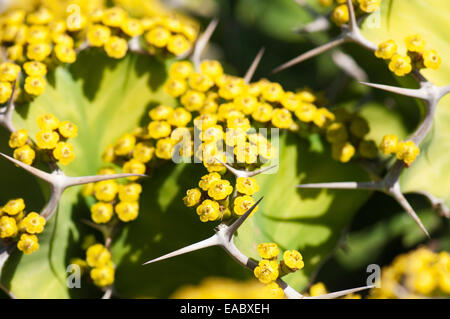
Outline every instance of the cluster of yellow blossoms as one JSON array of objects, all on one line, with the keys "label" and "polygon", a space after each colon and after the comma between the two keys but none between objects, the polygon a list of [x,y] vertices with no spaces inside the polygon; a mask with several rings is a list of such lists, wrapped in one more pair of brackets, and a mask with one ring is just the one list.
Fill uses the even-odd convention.
[{"label": "cluster of yellow blossoms", "polygon": [[39,248],[38,238],[36,235],[43,232],[46,221],[42,216],[35,212],[26,213],[24,200],[21,198],[9,200],[3,207],[0,207],[0,237],[5,244],[17,241],[17,248],[24,253],[28,255],[38,250]]},{"label": "cluster of yellow blossoms", "polygon": [[[91,219],[98,224],[114,223],[114,211],[121,222],[129,222],[134,220],[138,217],[139,211],[139,198],[142,191],[142,187],[140,184],[133,182],[129,182],[120,184],[115,180],[107,180],[89,184],[87,184],[83,189],[83,196],[94,196],[98,202],[91,206]],[[99,170],[98,175],[108,175],[115,174],[115,170],[111,168],[104,168]]]},{"label": "cluster of yellow blossoms", "polygon": [[385,135],[382,140],[380,144],[380,149],[385,155],[392,154],[396,154],[397,159],[402,161],[408,166],[412,165],[412,164],[420,153],[420,149],[415,144],[413,141],[399,141],[398,136],[391,134],[393,135]]},{"label": "cluster of yellow blossoms", "polygon": [[86,253],[86,261],[80,258],[76,258],[70,261],[73,264],[79,266],[83,274],[89,271],[90,277],[94,284],[99,287],[106,287],[111,285],[114,283],[115,273],[115,269],[114,265],[112,261],[112,256],[108,248],[101,244],[95,243],[88,247]]},{"label": "cluster of yellow blossoms", "polygon": [[[118,59],[123,58],[128,51],[130,39],[135,38],[140,49],[149,53],[154,54],[163,49],[175,55],[180,55],[190,50],[199,33],[196,25],[177,15],[136,18],[130,17],[126,11],[119,7],[102,7],[83,13],[80,7],[78,12],[73,12],[73,6],[68,6],[67,15],[60,17],[45,7],[41,7],[37,10],[30,12],[20,9],[10,10],[0,15],[0,45],[5,48],[7,62],[0,65],[0,104],[5,103],[12,94],[12,83],[17,79],[22,67],[25,74],[24,88],[29,97],[42,95],[46,87],[47,65],[52,67],[61,63],[74,63],[80,50],[89,47],[103,47],[108,56]],[[146,40],[140,41],[141,37]]]},{"label": "cluster of yellow blossoms", "polygon": [[[200,187],[187,190],[186,196],[182,199],[187,207],[192,207],[202,203],[195,209],[201,221],[204,222],[227,219],[231,217],[238,217],[242,215],[255,204],[254,199],[250,196],[259,191],[259,186],[255,178],[249,177],[239,177],[236,179],[235,192],[233,193],[234,189],[229,180],[225,179],[217,172],[212,172],[202,177],[198,185]],[[257,212],[257,206],[252,213]]]},{"label": "cluster of yellow blossoms", "polygon": [[286,250],[283,254],[283,259],[279,264],[277,260],[280,252],[278,246],[274,243],[262,243],[257,246],[257,250],[259,254],[263,259],[259,262],[257,267],[255,267],[254,272],[255,277],[262,283],[268,285],[268,289],[279,292],[277,294],[284,295],[283,291],[276,282],[278,278],[301,269],[304,267],[303,257],[297,250]]},{"label": "cluster of yellow blossoms", "polygon": [[409,36],[405,40],[407,51],[406,55],[398,54],[398,47],[394,40],[390,40],[380,43],[375,53],[376,57],[386,60],[390,60],[389,69],[398,76],[403,76],[408,74],[415,70],[426,68],[437,70],[441,64],[441,58],[435,50],[426,48],[426,41],[418,34]]},{"label": "cluster of yellow blossoms", "polygon": [[383,268],[381,272],[380,287],[372,289],[369,298],[387,299],[398,298],[404,299],[407,298],[425,298],[430,297],[434,298],[450,296],[450,254],[444,251],[439,253],[436,253],[425,247],[421,247],[413,251],[396,257],[391,265]]},{"label": "cluster of yellow blossoms", "polygon": [[229,279],[221,278],[208,278],[196,286],[188,285],[190,286],[184,286],[178,289],[171,297],[173,299],[279,299],[284,298],[284,293],[280,295],[279,290],[272,291],[268,285],[263,285],[256,281],[240,282]]},{"label": "cluster of yellow blossoms", "polygon": [[[341,26],[349,21],[349,12],[348,7],[345,0],[319,0],[319,4],[325,7],[335,6],[331,14],[331,19],[337,26]],[[381,0],[352,0],[355,7],[355,12],[357,17],[361,16],[368,13],[372,13],[380,9],[381,4]]]},{"label": "cluster of yellow blossoms", "polygon": [[48,113],[38,117],[37,122],[40,130],[36,135],[36,140],[35,145],[29,140],[27,129],[21,129],[16,131],[11,134],[9,142],[9,146],[14,149],[14,158],[28,165],[32,165],[36,157],[36,152],[33,147],[42,152],[46,160],[53,162],[57,162],[63,165],[67,165],[73,161],[75,157],[74,148],[72,144],[66,141],[70,138],[75,138],[78,133],[78,129],[76,125],[69,121],[64,121],[60,122],[53,114]]},{"label": "cluster of yellow blossoms", "polygon": [[328,126],[326,132],[326,137],[332,146],[332,157],[336,160],[345,163],[351,160],[356,155],[362,158],[371,159],[375,158],[378,154],[378,149],[375,141],[364,139],[370,131],[369,123],[362,117],[356,113],[351,113],[344,108],[340,108],[335,111],[335,121]]}]

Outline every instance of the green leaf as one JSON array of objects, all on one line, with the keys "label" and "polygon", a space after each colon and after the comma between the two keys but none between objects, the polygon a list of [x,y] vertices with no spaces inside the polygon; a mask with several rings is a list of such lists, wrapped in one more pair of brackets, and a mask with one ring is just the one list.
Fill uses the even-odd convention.
[{"label": "green leaf", "polygon": [[[375,28],[366,23],[363,29],[365,36],[375,44],[393,38],[398,44],[402,52],[406,51],[404,41],[407,36],[415,34],[421,34],[427,42],[427,47],[435,49],[442,58],[443,62],[439,70],[424,70],[423,74],[433,83],[437,85],[450,85],[450,44],[448,40],[448,16],[450,12],[450,2],[435,0],[424,1],[418,0],[405,1],[401,0],[382,1],[381,21],[380,28]],[[421,145],[421,154],[413,166],[405,171],[400,179],[403,192],[428,191],[437,197],[444,199],[447,205],[450,205],[450,102],[450,96],[446,96],[439,104],[435,116],[434,124],[430,133]],[[411,108],[416,107],[413,103],[411,98]],[[381,60],[380,66],[384,64]]]},{"label": "green leaf", "polygon": [[[79,137],[70,141],[75,146],[76,160],[63,169],[69,176],[79,176],[95,174],[102,165],[101,155],[106,146],[123,134],[130,131],[137,126],[150,107],[163,103],[174,104],[173,100],[161,91],[166,77],[166,66],[153,58],[131,54],[119,61],[108,58],[105,54],[94,51],[86,51],[79,55],[76,63],[68,67],[59,67],[48,76],[49,84],[44,94],[27,105],[18,105],[13,120],[17,128],[27,128],[32,137],[38,132],[36,118],[50,111],[61,120],[69,120],[79,126]],[[20,298],[68,298],[71,293],[65,284],[66,268],[71,258],[84,256],[71,255],[73,244],[79,240],[80,234],[75,224],[79,224],[80,212],[78,187],[65,191],[56,214],[47,225],[44,233],[39,236],[40,250],[28,257],[16,251],[4,266],[1,282]],[[2,189],[16,188],[13,196],[10,191],[2,192],[2,201],[7,200],[6,195],[13,197],[23,196],[31,209],[38,211],[42,208],[44,201],[36,182],[31,177],[22,178],[24,173],[18,174],[13,165],[2,160],[1,167],[3,172],[13,170],[15,172],[3,180]],[[18,182],[25,184],[22,189],[15,187]],[[7,137],[3,135],[3,145],[7,145]],[[42,187],[48,193],[47,186]],[[15,180],[9,185],[9,180]]]},{"label": "green leaf", "polygon": [[349,225],[355,212],[365,202],[369,195],[367,191],[337,190],[299,190],[294,186],[304,183],[369,180],[367,176],[356,164],[342,164],[332,160],[328,147],[323,147],[325,151],[319,152],[312,151],[308,142],[293,135],[285,133],[280,138],[280,158],[279,169],[276,174],[259,176],[258,180],[261,186],[260,195],[264,196],[257,213],[242,226],[236,239],[237,245],[245,254],[259,260],[255,247],[262,242],[276,242],[282,250],[297,249],[301,252],[304,258],[305,265],[304,269],[286,277],[287,282],[297,289],[301,289],[305,287],[310,276],[327,256],[333,253],[338,244],[341,234]]}]

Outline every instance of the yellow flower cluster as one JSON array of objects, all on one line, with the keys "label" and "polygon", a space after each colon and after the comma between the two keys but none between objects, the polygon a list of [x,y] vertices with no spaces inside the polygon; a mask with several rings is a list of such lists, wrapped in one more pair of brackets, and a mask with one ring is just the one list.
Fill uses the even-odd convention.
[{"label": "yellow flower cluster", "polygon": [[76,263],[83,269],[89,269],[90,277],[95,285],[99,287],[106,287],[112,285],[114,282],[115,272],[115,268],[111,258],[112,258],[111,254],[107,247],[101,244],[96,243],[89,247],[86,252],[86,261],[76,259]]},{"label": "yellow flower cluster", "polygon": [[398,299],[415,298],[437,298],[441,297],[448,298],[450,295],[450,254],[444,251],[439,253],[436,253],[425,247],[421,247],[408,253],[397,256],[391,265],[384,267],[381,271],[380,288],[375,288],[371,290],[369,298],[385,299],[400,298]]},{"label": "yellow flower cluster", "polygon": [[37,123],[40,130],[36,135],[36,141],[35,146],[29,138],[27,130],[21,129],[16,131],[11,134],[9,142],[10,147],[15,149],[14,154],[14,158],[28,165],[32,165],[36,156],[36,150],[44,152],[49,156],[52,161],[57,162],[63,165],[67,165],[73,161],[75,157],[74,148],[72,144],[66,141],[70,138],[75,138],[78,133],[78,129],[76,125],[69,121],[64,121],[60,122],[53,114],[48,113],[41,116],[37,119]]},{"label": "yellow flower cluster", "polygon": [[400,141],[396,135],[385,135],[382,140],[380,144],[380,149],[385,155],[392,154],[396,154],[397,159],[403,161],[407,166],[411,166],[412,164],[420,153],[420,149],[415,144],[413,141]]},{"label": "yellow flower cluster", "polygon": [[[349,22],[349,12],[348,7],[345,0],[319,0],[320,5],[325,7],[335,6],[331,14],[331,19],[337,26],[341,26]],[[379,10],[381,5],[381,0],[353,0],[353,4],[355,5],[355,11],[357,18],[358,18],[368,13],[372,13]]]},{"label": "yellow flower cluster", "polygon": [[351,160],[356,154],[362,158],[372,159],[376,157],[378,153],[377,145],[374,141],[365,139],[366,135],[371,131],[366,120],[358,114],[349,112],[344,108],[340,108],[335,111],[335,121],[328,126],[326,132],[326,137],[332,146],[332,157],[336,160],[345,163]]},{"label": "yellow flower cluster", "polygon": [[274,243],[262,243],[257,246],[258,254],[263,258],[254,269],[254,275],[260,282],[267,285],[269,290],[282,290],[275,281],[280,277],[290,273],[294,272],[303,268],[304,264],[302,255],[297,250],[286,250],[283,254],[283,258],[278,264],[277,260],[280,252],[278,246]]},{"label": "yellow flower cluster", "polygon": [[197,286],[189,285],[180,288],[170,297],[174,299],[281,299],[285,297],[282,289],[275,283],[267,285],[263,285],[259,282],[252,281],[244,282],[240,282],[229,279],[221,278],[207,278]]},{"label": "yellow flower cluster", "polygon": [[436,51],[432,49],[427,49],[425,40],[418,34],[409,36],[405,40],[407,51],[406,55],[398,54],[398,47],[394,40],[388,40],[379,44],[378,48],[375,52],[376,57],[386,60],[390,60],[389,65],[389,69],[398,76],[403,76],[408,74],[415,70],[426,68],[437,70],[439,67],[442,61],[440,57]]},{"label": "yellow flower cluster", "polygon": [[150,18],[143,20],[144,29],[145,33],[144,37],[146,42],[150,45],[152,51],[165,50],[177,56],[185,54],[191,50],[198,35],[198,29],[196,25],[183,21],[180,17],[174,16],[164,17],[161,16]]},{"label": "yellow flower cluster", "polygon": [[[135,220],[139,214],[139,198],[142,191],[142,186],[139,184],[131,181],[126,183],[120,184],[115,180],[107,180],[94,183],[88,184],[83,188],[83,196],[94,196],[98,202],[91,206],[91,219],[98,224],[105,224],[113,221],[114,211],[121,222],[129,222]],[[99,170],[98,175],[106,175],[115,174],[115,170],[111,168],[104,168]]]},{"label": "yellow flower cluster", "polygon": [[39,248],[38,238],[36,235],[43,232],[46,221],[44,218],[35,212],[26,213],[24,200],[21,198],[9,200],[3,207],[0,207],[0,239],[7,241],[17,241],[17,248],[24,253],[28,255],[38,250]]},{"label": "yellow flower cluster", "polygon": [[6,103],[11,97],[12,93],[13,83],[15,83],[19,76],[21,70],[20,66],[14,63],[10,62],[5,62],[0,64],[0,104]]},{"label": "yellow flower cluster", "polygon": [[[235,192],[233,193],[234,188],[227,179],[222,179],[222,176],[215,171],[201,177],[197,188],[187,190],[186,195],[183,200],[187,207],[192,207],[201,204],[195,209],[202,222],[221,220],[233,217],[238,217],[242,215],[252,207],[256,203],[251,196],[259,190],[259,186],[255,178],[249,177],[240,177],[236,179]],[[257,206],[252,213],[256,212],[258,208]]]}]

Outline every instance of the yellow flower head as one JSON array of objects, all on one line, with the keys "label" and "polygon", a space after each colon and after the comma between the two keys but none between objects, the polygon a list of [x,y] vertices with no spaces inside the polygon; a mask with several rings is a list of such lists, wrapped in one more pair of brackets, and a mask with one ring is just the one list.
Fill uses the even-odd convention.
[{"label": "yellow flower head", "polygon": [[221,177],[219,173],[214,172],[206,175],[202,176],[200,182],[199,181],[199,186],[202,190],[207,191],[215,181],[221,180]]},{"label": "yellow flower head", "polygon": [[342,143],[337,143],[332,145],[332,158],[343,163],[347,163],[348,162],[352,159],[356,152],[355,147],[349,142],[346,142]]},{"label": "yellow flower head", "polygon": [[437,70],[440,66],[442,61],[440,57],[435,50],[425,50],[423,54],[423,58],[425,67],[428,68],[435,70]]},{"label": "yellow flower head", "polygon": [[149,31],[145,34],[145,40],[150,44],[158,48],[162,48],[166,46],[168,43],[171,37],[171,33],[165,28],[161,26],[157,26]]},{"label": "yellow flower head", "polygon": [[233,188],[228,180],[218,180],[214,182],[213,182],[209,188],[208,191],[208,196],[209,196],[215,200],[222,200],[232,193],[233,189]]},{"label": "yellow flower head", "polygon": [[202,107],[205,101],[205,94],[201,92],[190,90],[189,89],[181,98],[181,103],[187,110],[191,112],[195,111],[199,111]]},{"label": "yellow flower head", "polygon": [[94,190],[95,196],[97,200],[102,201],[109,202],[113,200],[118,192],[119,187],[116,181],[112,180],[104,180],[106,181],[102,181],[95,183]]},{"label": "yellow flower head", "polygon": [[410,73],[412,71],[411,58],[408,56],[403,56],[399,54],[395,54],[392,58],[389,64],[389,69],[393,72],[398,76],[403,76]]},{"label": "yellow flower head", "polygon": [[33,44],[47,42],[49,39],[50,33],[48,28],[43,26],[38,25],[34,25],[30,27],[29,26],[28,33],[26,39],[28,43]]},{"label": "yellow flower head", "polygon": [[17,215],[18,214],[22,212],[25,208],[25,204],[23,199],[22,198],[18,198],[18,199],[9,200],[2,210],[7,214],[11,216]]},{"label": "yellow flower head", "polygon": [[27,22],[30,24],[35,24],[42,25],[50,23],[54,18],[52,12],[48,9],[44,7],[42,7],[39,9],[27,15]]},{"label": "yellow flower head", "polygon": [[35,77],[44,77],[47,73],[47,69],[46,65],[40,62],[36,61],[29,61],[31,62],[26,62],[23,66],[25,72],[28,76]]},{"label": "yellow flower head", "polygon": [[322,107],[322,108],[317,109],[313,116],[313,120],[314,124],[318,126],[320,128],[322,128],[329,124],[330,122],[335,120],[335,118],[334,114],[329,111],[328,110],[328,109]]},{"label": "yellow flower head", "polygon": [[376,11],[380,9],[381,4],[381,0],[358,0],[359,5],[361,10],[367,13],[371,13]]},{"label": "yellow flower head", "polygon": [[387,155],[389,154],[396,153],[399,140],[397,136],[392,134],[390,135],[385,135],[382,140],[379,146],[382,153]]},{"label": "yellow flower head", "polygon": [[136,19],[128,18],[121,26],[122,31],[129,36],[132,37],[140,36],[143,32],[142,24],[141,24],[140,20]]},{"label": "yellow flower head", "polygon": [[60,123],[58,127],[58,130],[61,135],[66,138],[73,138],[77,137],[78,133],[78,128],[76,125],[69,121],[64,121]]},{"label": "yellow flower head", "polygon": [[259,186],[255,178],[251,177],[238,177],[236,183],[236,187],[239,193],[247,195],[252,195],[258,192],[259,190]]},{"label": "yellow flower head", "polygon": [[272,116],[272,123],[275,127],[287,129],[293,124],[292,114],[289,110],[282,108],[278,108],[273,111]]},{"label": "yellow flower head", "polygon": [[92,206],[91,209],[91,217],[94,222],[98,224],[101,224],[106,223],[110,221],[113,215],[113,208],[112,204],[103,202],[98,202]]},{"label": "yellow flower head", "polygon": [[281,100],[281,104],[288,110],[294,112],[299,108],[302,102],[300,97],[296,94],[292,92],[286,92],[283,96]]},{"label": "yellow flower head", "polygon": [[46,82],[45,78],[41,77],[30,77],[30,76],[25,79],[25,85],[24,87],[26,92],[31,95],[38,96],[42,94],[45,90],[47,82]]},{"label": "yellow flower head", "polygon": [[213,221],[217,220],[219,217],[219,204],[215,201],[210,200],[206,200],[202,202],[202,204],[197,207],[196,211],[200,218],[201,222]]},{"label": "yellow flower head", "polygon": [[336,6],[332,13],[331,18],[334,23],[339,26],[341,26],[349,21],[349,10],[346,4],[343,4]]},{"label": "yellow flower head", "polygon": [[322,282],[318,282],[310,287],[309,295],[312,297],[323,295],[328,293],[328,292],[325,286]]},{"label": "yellow flower head", "polygon": [[[242,196],[239,196],[235,198],[234,202],[234,206],[233,210],[236,215],[240,216],[246,213],[255,203],[254,199],[250,196],[246,195]],[[258,206],[256,206],[252,213],[253,214],[257,212],[258,208]]]},{"label": "yellow flower head", "polygon": [[214,82],[212,80],[208,75],[201,73],[200,73],[195,72],[190,74],[189,79],[189,84],[192,89],[202,92],[206,92],[207,91],[212,87],[214,86]]},{"label": "yellow flower head", "polygon": [[104,11],[102,17],[102,23],[107,26],[112,27],[121,27],[126,21],[127,17],[127,13],[121,8],[117,7],[113,7]]},{"label": "yellow flower head", "polygon": [[87,264],[91,267],[103,267],[107,265],[111,260],[111,254],[107,248],[101,244],[94,244],[88,248],[86,254],[86,258]]},{"label": "yellow flower head", "polygon": [[119,219],[124,222],[128,222],[134,220],[138,217],[139,211],[139,206],[138,202],[133,202],[121,201],[116,205],[115,210],[116,213]]},{"label": "yellow flower head", "polygon": [[23,146],[27,143],[28,139],[28,134],[26,129],[21,129],[12,133],[9,140],[9,146],[12,148],[18,148]]},{"label": "yellow flower head", "polygon": [[301,254],[298,251],[294,250],[288,250],[284,252],[283,257],[283,261],[286,266],[293,271],[296,271],[303,268],[304,266],[303,258]]},{"label": "yellow flower head", "polygon": [[[123,166],[123,171],[124,173],[135,174],[145,174],[146,170],[146,167],[144,163],[142,163],[134,158],[126,162]],[[135,176],[137,177],[128,177],[128,180],[133,181],[137,180],[139,177]]]},{"label": "yellow flower head", "polygon": [[37,236],[33,235],[26,234],[22,234],[18,243],[17,244],[17,248],[25,254],[28,255],[38,250],[39,249],[39,245]]},{"label": "yellow flower head", "polygon": [[172,138],[162,138],[164,139],[159,139],[156,144],[156,149],[155,153],[158,158],[164,159],[168,160],[171,159],[174,151],[174,147],[176,143],[176,141],[171,139]]},{"label": "yellow flower head", "polygon": [[41,149],[47,149],[51,150],[55,148],[59,141],[59,137],[58,133],[48,129],[46,129],[41,131],[36,134],[36,138],[37,146]]},{"label": "yellow flower head", "polygon": [[261,282],[265,284],[271,283],[277,279],[279,275],[279,267],[276,261],[274,260],[262,260],[262,262],[261,260],[256,268],[255,266],[254,273],[255,277]]},{"label": "yellow flower head", "polygon": [[283,299],[285,296],[285,294],[282,288],[275,282],[271,282],[264,287],[266,294],[271,297],[267,297],[269,298],[278,299]]},{"label": "yellow flower head", "polygon": [[38,234],[43,232],[46,222],[45,218],[41,216],[35,212],[31,212],[20,222],[19,227],[20,229],[24,229],[27,233],[32,234]]},{"label": "yellow flower head", "polygon": [[58,60],[64,63],[74,63],[76,60],[76,53],[74,49],[70,46],[63,44],[58,44],[54,47],[54,51]]},{"label": "yellow flower head", "polygon": [[0,81],[7,82],[14,82],[17,78],[20,71],[20,66],[19,66],[14,63],[9,62],[5,62],[0,64]]},{"label": "yellow flower head", "polygon": [[270,102],[277,102],[282,100],[284,96],[284,91],[281,85],[277,83],[271,83],[263,88],[261,94],[262,92],[262,97],[266,100]]},{"label": "yellow flower head", "polygon": [[0,82],[0,104],[6,103],[10,98],[12,94],[12,87],[11,83],[7,82]]},{"label": "yellow flower head", "polygon": [[252,114],[253,119],[259,122],[263,122],[264,123],[270,121],[272,117],[273,112],[273,108],[270,104],[266,103],[262,103],[257,106],[255,110]]},{"label": "yellow flower head", "polygon": [[167,44],[167,50],[173,54],[177,56],[184,54],[191,49],[192,45],[191,44],[186,37],[180,34],[172,36],[171,36]]},{"label": "yellow flower head", "polygon": [[416,158],[420,153],[420,149],[411,141],[406,141],[408,142],[399,142],[397,146],[396,153],[398,159],[403,161],[409,166],[414,162]]},{"label": "yellow flower head", "polygon": [[253,113],[256,109],[258,105],[258,101],[255,96],[249,95],[241,95],[237,97],[236,97],[234,101],[234,103],[238,110],[245,114],[245,115],[249,115]]},{"label": "yellow flower head", "polygon": [[109,286],[114,283],[115,270],[111,263],[107,265],[102,267],[96,267],[91,270],[90,275],[91,278],[96,286],[101,287],[105,287]]},{"label": "yellow flower head", "polygon": [[183,79],[187,79],[194,71],[192,64],[188,61],[177,61],[172,64],[169,70],[169,76],[172,78]]},{"label": "yellow flower head", "polygon": [[111,36],[104,46],[106,52],[108,56],[116,59],[120,59],[124,57],[126,54],[128,50],[128,44],[126,40],[122,38],[115,36]]},{"label": "yellow flower head", "polygon": [[389,40],[379,44],[378,48],[375,52],[375,56],[386,60],[391,59],[397,52],[398,47],[397,46],[394,40]]},{"label": "yellow flower head", "polygon": [[172,115],[174,110],[172,107],[165,105],[159,105],[151,110],[149,113],[149,117],[154,121],[159,121],[166,120]]},{"label": "yellow flower head", "polygon": [[7,216],[1,216],[0,219],[0,238],[8,238],[16,236],[18,229],[17,227],[15,218]]},{"label": "yellow flower head", "polygon": [[109,40],[111,35],[111,31],[108,27],[101,25],[96,24],[89,27],[87,34],[87,40],[91,46],[97,47],[101,47],[105,45]]},{"label": "yellow flower head", "polygon": [[260,256],[264,259],[276,259],[279,253],[279,249],[276,243],[262,243],[257,246],[257,250]]},{"label": "yellow flower head", "polygon": [[42,61],[46,59],[50,54],[52,50],[51,46],[47,43],[38,43],[34,44],[30,44],[27,49],[27,55],[28,59],[41,62]]},{"label": "yellow flower head", "polygon": [[170,136],[171,132],[171,126],[168,122],[164,121],[153,121],[149,123],[148,128],[149,136],[154,139],[158,139],[163,138]]},{"label": "yellow flower head", "polygon": [[308,103],[302,103],[298,109],[295,112],[296,117],[301,121],[306,123],[311,122],[312,122],[315,117],[315,115],[317,112],[317,108],[314,104]]},{"label": "yellow flower head", "polygon": [[424,40],[421,35],[417,34],[416,35],[412,35],[407,37],[405,40],[405,41],[408,51],[412,52],[423,53],[423,52],[425,49],[426,44]]},{"label": "yellow flower head", "polygon": [[154,147],[150,144],[146,142],[137,143],[133,151],[133,158],[144,164],[147,163],[152,159],[155,152],[155,147]]},{"label": "yellow flower head", "polygon": [[200,202],[201,195],[201,191],[197,188],[195,188],[187,190],[186,195],[183,199],[184,203],[187,207],[192,207],[196,205]]},{"label": "yellow flower head", "polygon": [[34,161],[36,155],[34,150],[28,145],[25,145],[16,149],[15,148],[14,155],[13,153],[14,158],[28,165],[32,165]]},{"label": "yellow flower head", "polygon": [[202,73],[214,79],[222,75],[223,73],[223,69],[219,61],[213,60],[205,60],[201,62],[200,68]]},{"label": "yellow flower head", "polygon": [[130,134],[125,134],[118,140],[116,142],[114,146],[114,151],[116,155],[121,156],[127,155],[133,151],[136,142],[136,138],[134,135]]},{"label": "yellow flower head", "polygon": [[183,79],[171,78],[170,77],[166,83],[165,82],[164,88],[165,92],[172,96],[173,97],[178,97],[182,95],[186,92],[187,88],[187,84],[185,80]]},{"label": "yellow flower head", "polygon": [[120,201],[133,202],[137,202],[142,191],[142,187],[140,184],[136,183],[129,183],[127,184],[123,184],[119,186],[119,197]]},{"label": "yellow flower head", "polygon": [[67,165],[73,161],[75,157],[74,148],[72,144],[65,142],[59,142],[53,151],[53,156],[63,165]]},{"label": "yellow flower head", "polygon": [[50,113],[47,113],[37,118],[37,122],[38,126],[41,130],[56,130],[59,126],[60,123],[56,116]]}]

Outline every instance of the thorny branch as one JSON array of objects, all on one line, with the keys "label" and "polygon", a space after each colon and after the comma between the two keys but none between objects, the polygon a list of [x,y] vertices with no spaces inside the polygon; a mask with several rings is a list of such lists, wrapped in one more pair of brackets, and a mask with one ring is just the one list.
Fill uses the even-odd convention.
[{"label": "thorny branch", "polygon": [[[417,145],[419,145],[429,133],[433,123],[435,111],[440,100],[446,95],[450,93],[450,86],[439,87],[429,82],[420,72],[416,71],[412,75],[420,84],[420,89],[408,89],[384,85],[361,82],[360,83],[367,86],[406,96],[420,99],[425,101],[426,113],[424,119],[409,139]],[[401,160],[396,161],[382,180],[377,182],[366,182],[362,183],[354,182],[328,183],[308,184],[298,185],[298,188],[354,189],[382,191],[392,196],[406,211],[415,221],[427,236],[430,237],[428,232],[422,222],[404,196],[400,188],[399,179],[402,171],[407,167]],[[351,42],[358,44],[371,51],[377,51],[377,46],[368,40],[362,35],[356,18],[353,4],[351,0],[347,0],[347,5],[349,9],[349,23],[342,26],[342,33],[335,39],[310,51],[306,52],[276,68],[273,72],[278,72],[285,69],[330,50],[344,43]],[[443,216],[449,217],[448,209],[441,200],[439,206],[433,205],[433,207],[437,207]],[[302,5],[304,1],[296,1]]]}]

